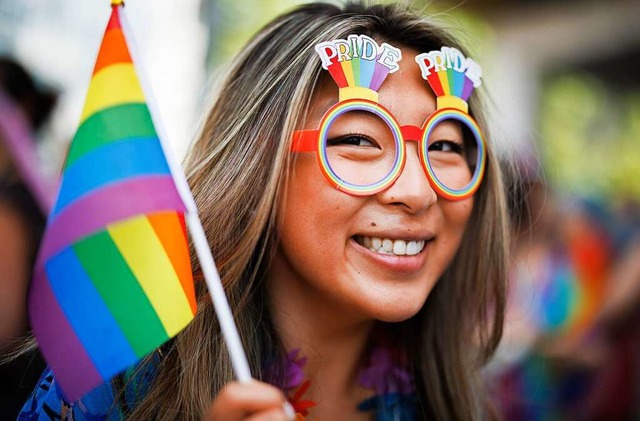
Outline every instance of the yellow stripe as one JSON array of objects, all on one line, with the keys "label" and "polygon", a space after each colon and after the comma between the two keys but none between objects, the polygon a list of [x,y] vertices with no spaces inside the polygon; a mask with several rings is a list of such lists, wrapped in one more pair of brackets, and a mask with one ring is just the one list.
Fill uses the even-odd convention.
[{"label": "yellow stripe", "polygon": [[107,230],[144,291],[155,310],[168,335],[172,337],[182,329],[193,317],[187,298],[186,298],[179,279],[169,259],[146,216],[142,216],[109,226]]},{"label": "yellow stripe", "polygon": [[104,68],[94,75],[91,81],[81,119],[81,123],[94,113],[112,106],[127,103],[138,103],[145,102],[144,96],[133,66],[131,63],[119,63]]},{"label": "yellow stripe", "polygon": [[444,95],[451,95],[451,90],[449,84],[448,75],[446,71],[442,71],[437,73],[443,90]]},{"label": "yellow stripe", "polygon": [[356,85],[353,73],[353,70],[351,61],[347,61],[343,61],[342,64],[343,71],[349,87],[355,87]]}]

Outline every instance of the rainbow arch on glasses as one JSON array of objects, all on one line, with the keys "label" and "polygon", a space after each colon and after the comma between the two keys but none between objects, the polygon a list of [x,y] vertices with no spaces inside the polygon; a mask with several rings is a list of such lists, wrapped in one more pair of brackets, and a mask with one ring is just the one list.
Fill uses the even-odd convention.
[{"label": "rainbow arch on glasses", "polygon": [[482,71],[480,66],[473,60],[464,56],[460,51],[452,47],[442,47],[441,49],[418,55],[414,58],[421,70],[422,76],[429,84],[437,97],[437,109],[455,108],[468,113],[468,106],[467,102],[474,89],[481,86]]},{"label": "rainbow arch on glasses", "polygon": [[[397,178],[402,170],[403,164],[405,161],[406,151],[401,132],[401,128],[389,111],[372,102],[364,100],[349,100],[338,104],[328,111],[321,122],[317,140],[318,160],[322,172],[337,189],[358,196],[363,196],[375,194],[389,187]],[[353,184],[346,181],[337,175],[331,166],[327,155],[326,146],[328,131],[335,120],[343,114],[355,110],[359,110],[371,112],[383,119],[389,127],[393,134],[397,153],[392,168],[387,175],[377,182],[372,184],[362,185]]]},{"label": "rainbow arch on glasses", "polygon": [[402,56],[400,50],[386,43],[380,45],[373,39],[365,35],[350,35],[345,39],[338,39],[318,44],[315,49],[321,59],[323,68],[329,71],[333,79],[340,89],[340,101],[358,98],[378,102],[378,96],[377,91],[388,75],[400,69],[398,63]]}]

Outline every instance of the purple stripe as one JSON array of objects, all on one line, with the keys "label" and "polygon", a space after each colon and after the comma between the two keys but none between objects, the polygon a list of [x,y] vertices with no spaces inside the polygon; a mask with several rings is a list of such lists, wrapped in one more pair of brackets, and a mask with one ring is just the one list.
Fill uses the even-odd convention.
[{"label": "purple stripe", "polygon": [[371,81],[370,88],[376,91],[379,89],[382,83],[385,79],[389,73],[389,69],[385,66],[377,62],[375,64],[375,69]]},{"label": "purple stripe", "polygon": [[185,213],[186,209],[177,191],[171,175],[149,176],[131,179],[122,183],[111,185],[85,196],[66,208],[52,219],[48,224],[43,240],[36,267],[36,271],[42,270],[43,263],[60,251],[77,241],[100,230],[104,229],[107,225],[138,215],[171,210]]},{"label": "purple stripe", "polygon": [[368,87],[377,92],[389,73],[389,68],[381,64],[377,61],[382,54],[378,54],[376,57],[375,69],[373,72],[373,76],[371,76],[371,83]]},{"label": "purple stripe", "polygon": [[66,397],[72,402],[99,385],[104,381],[93,364],[62,311],[51,289],[48,279],[44,276],[36,276],[31,287],[29,301],[29,307],[30,319],[33,330],[44,358],[52,369]]},{"label": "purple stripe", "polygon": [[467,101],[473,91],[474,88],[473,83],[469,78],[465,76],[464,79],[464,87],[463,89],[461,98],[466,101]]}]

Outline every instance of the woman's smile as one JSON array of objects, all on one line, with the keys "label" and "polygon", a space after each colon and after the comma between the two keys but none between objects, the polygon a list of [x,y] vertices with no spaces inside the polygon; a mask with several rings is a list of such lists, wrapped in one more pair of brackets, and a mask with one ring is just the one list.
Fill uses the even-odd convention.
[{"label": "woman's smile", "polygon": [[368,259],[374,266],[378,266],[382,269],[400,274],[407,274],[419,271],[423,268],[427,258],[427,250],[428,240],[408,240],[362,236],[355,236],[350,238],[349,245],[355,248],[357,252],[362,254],[364,259]]},{"label": "woman's smile", "polygon": [[387,255],[402,256],[413,256],[418,254],[423,250],[425,245],[428,240],[400,239],[387,238],[379,235],[375,236],[365,236],[357,235],[352,238],[360,245],[375,253]]}]

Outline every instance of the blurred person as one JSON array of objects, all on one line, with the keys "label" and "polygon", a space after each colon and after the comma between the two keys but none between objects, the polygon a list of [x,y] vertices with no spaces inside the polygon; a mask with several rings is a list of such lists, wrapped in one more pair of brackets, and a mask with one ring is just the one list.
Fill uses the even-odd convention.
[{"label": "blurred person", "polygon": [[[51,190],[39,174],[33,134],[45,123],[56,102],[56,94],[36,85],[32,77],[21,65],[9,58],[0,57],[0,300],[0,362],[12,351],[14,346],[29,330],[26,307],[27,291],[32,269],[45,224]],[[15,417],[45,365],[36,350],[8,362],[0,363],[0,420]]]},{"label": "blurred person", "polygon": [[597,316],[587,341],[596,342],[602,351],[593,386],[589,392],[586,407],[592,419],[640,419],[640,203],[628,197],[611,218],[615,253],[610,272],[607,279],[602,307]]},{"label": "blurred person", "polygon": [[497,352],[498,363],[489,372],[496,384],[494,392],[505,419],[546,419],[637,419],[640,364],[640,337],[637,329],[640,304],[640,227],[637,223],[637,213],[632,212],[614,217],[608,207],[593,201],[568,201],[538,180],[525,186],[516,214],[519,218],[514,239],[514,256],[505,322],[504,338]]}]

